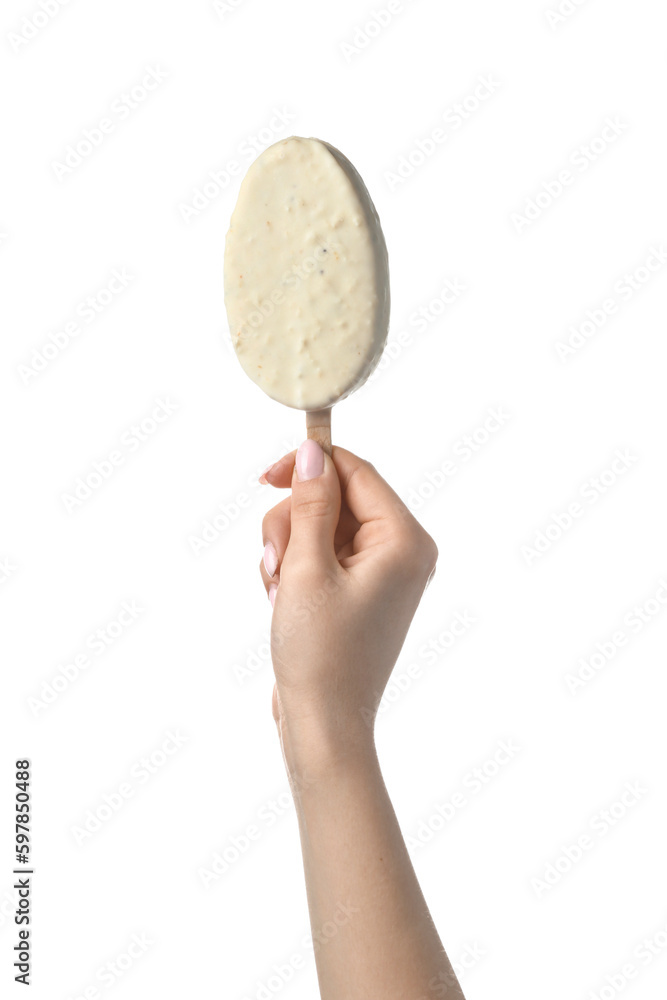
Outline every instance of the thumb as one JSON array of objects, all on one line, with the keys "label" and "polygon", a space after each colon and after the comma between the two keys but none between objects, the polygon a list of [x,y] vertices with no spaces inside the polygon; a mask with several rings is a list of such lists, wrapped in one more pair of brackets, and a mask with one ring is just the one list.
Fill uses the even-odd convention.
[{"label": "thumb", "polygon": [[335,559],[334,538],[340,513],[341,493],[338,475],[332,460],[315,440],[309,439],[301,444],[296,454],[292,484],[291,511],[291,535],[286,556],[291,559],[319,560],[330,566]]}]

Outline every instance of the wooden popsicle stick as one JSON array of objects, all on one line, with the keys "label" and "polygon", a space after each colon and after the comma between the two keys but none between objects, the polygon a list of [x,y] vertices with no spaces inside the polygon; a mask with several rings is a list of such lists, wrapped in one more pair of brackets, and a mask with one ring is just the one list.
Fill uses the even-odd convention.
[{"label": "wooden popsicle stick", "polygon": [[308,438],[317,441],[326,453],[330,456],[332,451],[331,428],[331,406],[329,408],[311,411],[307,411],[306,415],[307,433]]}]

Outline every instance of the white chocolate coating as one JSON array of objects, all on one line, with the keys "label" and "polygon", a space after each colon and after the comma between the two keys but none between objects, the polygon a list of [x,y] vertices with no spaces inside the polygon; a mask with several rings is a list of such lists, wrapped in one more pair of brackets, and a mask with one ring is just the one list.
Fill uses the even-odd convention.
[{"label": "white chocolate coating", "polygon": [[387,250],[377,214],[364,183],[354,167],[338,150],[319,140],[292,137],[273,144],[252,163],[242,183],[226,241],[224,277],[226,308],[234,347],[243,369],[269,396],[286,405],[303,410],[326,408],[362,385],[379,360],[386,342],[390,300]]}]

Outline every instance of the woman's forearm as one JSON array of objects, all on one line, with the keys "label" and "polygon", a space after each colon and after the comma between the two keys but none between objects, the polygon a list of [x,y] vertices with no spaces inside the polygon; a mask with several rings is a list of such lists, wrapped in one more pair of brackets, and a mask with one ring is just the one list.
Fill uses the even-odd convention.
[{"label": "woman's forearm", "polygon": [[371,736],[346,755],[332,753],[313,764],[310,756],[287,763],[292,783],[299,823],[312,931],[322,1000],[380,1000],[432,1000],[443,995],[454,1000],[463,996],[432,920],[411,863],[382,775]]}]

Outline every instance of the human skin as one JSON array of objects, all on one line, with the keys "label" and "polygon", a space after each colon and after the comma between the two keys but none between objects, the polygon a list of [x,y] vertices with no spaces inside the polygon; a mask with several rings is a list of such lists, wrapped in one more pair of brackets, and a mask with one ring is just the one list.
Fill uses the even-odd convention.
[{"label": "human skin", "polygon": [[379,703],[414,614],[437,562],[437,545],[371,464],[336,446],[331,458],[311,439],[270,467],[259,480],[279,488],[291,488],[291,494],[267,513],[263,523],[264,556],[259,569],[273,609],[271,644],[275,679],[272,709],[297,810],[311,923],[322,1000],[459,1000],[463,997],[417,881],[382,775],[375,750],[374,723]]}]

